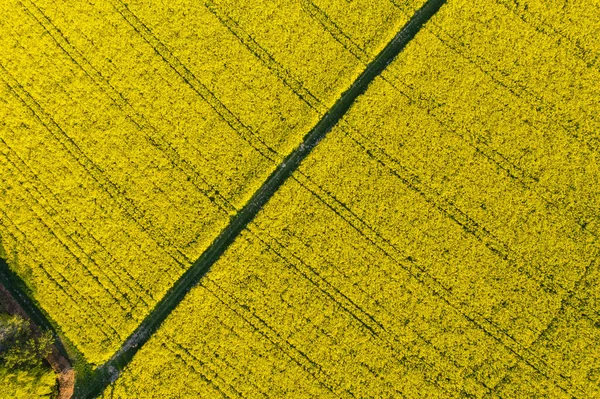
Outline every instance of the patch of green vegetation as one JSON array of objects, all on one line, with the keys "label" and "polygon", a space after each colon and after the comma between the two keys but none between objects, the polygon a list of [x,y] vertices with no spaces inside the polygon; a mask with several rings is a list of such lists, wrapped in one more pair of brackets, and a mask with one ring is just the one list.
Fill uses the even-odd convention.
[{"label": "patch of green vegetation", "polygon": [[53,338],[51,332],[46,332],[37,337],[32,330],[29,321],[17,315],[0,314],[0,398],[48,398],[56,396],[57,377],[54,372],[43,360],[50,354]]}]

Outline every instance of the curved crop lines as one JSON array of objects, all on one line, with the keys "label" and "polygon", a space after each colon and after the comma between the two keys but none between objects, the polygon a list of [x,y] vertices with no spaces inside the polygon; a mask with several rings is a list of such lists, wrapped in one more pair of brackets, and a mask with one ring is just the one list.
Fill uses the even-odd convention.
[{"label": "curved crop lines", "polygon": [[[215,201],[220,208],[229,213],[238,211],[222,194],[206,181],[189,161],[183,159],[167,140],[140,114],[135,111],[131,105],[68,41],[64,36],[41,11],[33,3],[29,2],[35,10],[36,15],[30,11],[31,15],[52,37],[63,51],[122,109],[127,112],[127,116],[145,133],[150,144],[157,147],[165,154],[172,164],[190,178],[193,184],[210,199]],[[266,159],[272,162],[280,162],[282,156],[260,139],[258,135],[240,121],[238,117],[225,107],[214,94],[181,63],[123,3],[114,1],[115,8],[132,27],[148,42],[170,67],[174,69],[187,84],[191,86],[202,99],[207,102],[220,117],[238,134]],[[216,14],[216,8],[212,2],[207,2],[207,6],[221,21],[230,30],[258,57],[264,62],[268,57],[271,61],[268,65],[281,80],[293,90],[295,94],[313,108],[318,105],[322,113],[325,108],[312,94],[301,87],[299,82],[295,80],[255,42],[253,47],[248,44],[249,37],[242,38],[239,31],[234,24],[227,25],[223,17]]]},{"label": "curved crop lines", "polygon": [[[466,214],[450,203],[446,202],[416,179],[416,176],[404,177],[398,174],[398,169],[389,165],[390,158],[383,150],[376,148],[366,149],[353,134],[353,139],[371,156],[388,168],[411,189],[415,190],[425,197],[428,202],[445,214],[476,238],[481,241],[493,252],[497,254],[503,259],[507,260],[512,264],[519,263],[517,269],[527,276],[538,280],[541,285],[550,289],[556,285],[541,270],[540,265],[534,265],[536,271],[532,270],[529,262],[523,262],[514,256],[505,243],[501,242],[489,232]],[[312,11],[311,13],[326,29],[339,42],[363,63],[367,53],[355,45],[348,36],[341,34],[336,24],[328,20],[327,15],[308,0],[303,2],[303,6]],[[237,32],[236,37],[248,37],[235,22],[230,20],[227,27],[234,26]],[[273,66],[273,58],[269,55],[268,57],[262,56],[256,50],[252,52],[262,61]],[[495,326],[486,330],[492,336],[497,339],[493,332],[498,328]],[[510,341],[513,337],[507,336],[510,340],[502,343],[513,351]],[[375,152],[387,158],[388,162],[383,161],[372,153]],[[340,206],[345,206],[329,194],[332,199]],[[240,39],[247,47],[251,48],[247,40]],[[476,317],[464,315],[470,320],[476,320]],[[320,200],[325,202],[323,197],[315,194]],[[341,212],[338,206],[336,213]],[[214,3],[210,2],[210,6],[214,7]],[[355,220],[356,216],[350,212]],[[311,179],[306,176],[307,182]],[[364,230],[359,229],[363,235]],[[301,170],[297,174],[302,175]],[[349,222],[353,227],[357,226]],[[351,127],[352,131],[357,131]],[[444,292],[440,288],[439,292]],[[481,327],[481,323],[476,323]],[[563,286],[559,287],[564,290]],[[484,321],[489,324],[488,320]]]},{"label": "curved crop lines", "polygon": [[37,300],[91,366],[77,382],[75,398],[172,395],[208,397],[512,397],[516,393],[575,398],[596,395],[595,352],[600,345],[594,292],[583,289],[596,284],[598,255],[598,152],[595,39],[577,35],[591,20],[574,14],[574,4],[555,11],[534,0],[519,3],[452,0],[433,18],[445,0],[408,0],[333,2],[309,0],[246,4],[228,0],[205,0],[198,4],[115,0],[61,7],[48,0],[17,0],[0,10],[14,14],[18,23],[0,23],[0,88],[5,95],[1,100],[0,177],[7,200],[0,208],[0,227],[15,258],[11,267],[19,272]]},{"label": "curved crop lines", "polygon": [[[70,283],[69,279],[65,277],[63,273],[56,268],[52,268],[52,273],[46,270],[46,266],[39,266],[43,271],[52,281],[56,281],[61,287],[65,286],[70,288],[64,291],[71,297],[77,296],[79,299],[88,304],[101,319],[106,327],[110,327],[117,336],[120,336],[117,332],[107,320],[110,316],[109,313],[110,309],[105,309],[98,303],[92,306],[92,300],[87,296],[83,294],[74,286]],[[4,211],[0,209],[4,225],[8,226],[8,222],[12,225],[13,233],[10,233],[14,236],[19,235],[20,237],[19,241],[28,244],[28,247],[35,248],[31,242],[31,241],[26,238],[28,236],[19,227],[12,223]],[[67,246],[63,243],[61,243],[66,251],[72,256],[76,258],[76,256],[70,252]],[[49,228],[42,219],[38,217],[38,220],[42,226]],[[45,261],[40,263],[40,265],[44,265],[47,261],[47,257],[43,255],[39,256]],[[54,238],[58,239],[54,233],[50,233]],[[57,281],[53,275],[58,277],[61,282]]]},{"label": "curved crop lines", "polygon": [[[120,338],[118,331],[111,327],[111,323],[107,321],[106,317],[99,312],[98,306],[94,306],[90,301],[89,297],[83,294],[75,287],[71,283],[60,271],[52,267],[50,271],[46,270],[48,262],[48,257],[40,254],[36,257],[32,257],[39,260],[39,267],[35,270],[40,270],[46,277],[48,281],[57,286],[58,289],[67,293],[68,298],[72,300],[76,309],[76,305],[83,302],[87,304],[102,322],[102,326],[100,326],[91,318],[89,314],[84,313],[83,318],[87,321],[86,324],[97,328],[100,333],[109,339],[116,337]],[[0,209],[0,220],[5,227],[13,229],[13,232],[8,231],[9,234],[17,239],[31,249],[30,254],[39,252],[34,250],[35,246],[29,241],[26,234],[13,223],[9,219],[2,209]],[[65,308],[65,312],[69,313],[69,308]],[[81,316],[70,316],[77,319]],[[109,327],[108,331],[101,327]]]},{"label": "curved crop lines", "polygon": [[[304,143],[297,148],[271,175],[263,185],[254,195],[241,212],[236,215],[229,226],[222,233],[215,242],[189,271],[185,276],[186,280],[178,281],[170,296],[161,301],[156,312],[139,327],[139,333],[146,337],[150,336],[143,331],[152,332],[156,327],[153,320],[162,320],[163,310],[167,310],[171,303],[180,300],[182,290],[187,286],[190,280],[187,276],[202,276],[206,262],[213,262],[225,249],[232,237],[236,237],[266,202],[277,188],[285,181],[300,162],[341,117],[348,109],[356,97],[364,91],[369,83],[390,61],[416,33],[422,24],[441,6],[442,2],[438,1],[432,1],[425,7],[423,12],[409,22],[406,27],[403,35],[399,35],[391,42],[386,47],[348,90],[345,96],[338,101],[330,111],[305,138]],[[103,368],[110,371],[108,367],[112,364],[119,366],[127,362],[129,357],[135,352],[134,347],[140,344],[136,337],[137,332],[132,335],[132,340],[126,343],[123,350]],[[173,62],[179,62],[170,60],[170,53],[162,47],[160,42],[152,44],[154,48],[173,66]],[[134,17],[130,15],[123,15],[130,18],[130,23],[138,25],[138,33],[147,29],[143,24],[137,24]],[[151,42],[156,39],[145,31],[146,41]],[[300,357],[296,356],[296,360],[303,358],[300,351]]]},{"label": "curved crop lines", "polygon": [[184,65],[179,60],[152,32],[137,16],[130,11],[126,4],[118,0],[111,0],[111,4],[132,27],[163,59],[203,100],[207,102],[224,121],[257,151],[266,158],[273,162],[280,163],[283,157],[266,144],[264,140],[255,132],[247,126],[231,111]]},{"label": "curved crop lines", "polygon": [[[31,14],[44,28],[51,36],[57,44],[90,78],[98,86],[108,95],[115,104],[119,106],[144,134],[149,144],[157,148],[168,158],[172,165],[183,173],[199,191],[225,211],[231,213],[237,210],[221,193],[202,176],[195,166],[191,165],[189,161],[183,158],[166,138],[142,115],[136,111],[133,107],[102,75],[79,51],[70,44],[68,40],[36,6],[31,1],[37,15]],[[231,125],[227,118],[217,111],[218,107],[214,110]],[[231,117],[237,120],[236,116]],[[163,45],[161,48],[167,49]],[[214,101],[219,101],[215,97]]]},{"label": "curved crop lines", "polygon": [[[218,10],[213,2],[207,2],[206,5],[220,20],[257,58],[266,63],[269,68],[292,89],[297,96],[307,103],[318,112],[323,112],[325,106],[313,95],[301,86],[300,82],[292,76],[279,64],[274,60],[272,56],[257,43],[247,34],[232,20],[225,13],[218,13]],[[161,54],[169,51],[160,44],[153,44],[161,49]],[[145,29],[140,23],[136,23],[137,31]],[[226,203],[226,210],[231,210],[231,205]],[[171,63],[177,65],[177,61],[168,61],[171,66]],[[171,59],[172,55],[167,55],[168,58],[162,57],[166,59]],[[151,39],[147,41],[152,44],[155,41]],[[313,284],[317,284],[314,280],[309,279]],[[145,34],[152,34],[146,30]],[[133,19],[133,15],[128,16]],[[225,208],[222,204],[221,207]],[[237,120],[237,117],[233,117]]]},{"label": "curved crop lines", "polygon": [[559,37],[556,40],[562,44],[564,39],[570,43],[573,55],[585,62],[588,67],[600,70],[600,66],[596,65],[600,59],[600,55],[589,48],[585,47],[581,40],[573,37],[568,34],[563,32],[557,27],[546,20],[537,19],[531,10],[528,9],[527,4],[520,4],[516,1],[504,0],[495,0],[512,12],[524,22],[530,25],[536,30],[554,38]]},{"label": "curved crop lines", "polygon": [[[73,47],[59,29],[54,26],[38,7],[29,0],[24,0],[31,5],[31,9],[24,6],[33,19],[43,27],[57,44],[90,79],[104,91],[115,104],[119,106],[143,133],[150,144],[160,149],[177,168],[183,171],[189,171],[190,167],[171,146],[148,121],[135,111],[129,102],[118,92],[109,83],[77,49]],[[164,249],[183,268],[192,261],[183,254],[180,250],[176,249],[167,237],[153,227],[155,223],[144,220],[147,216],[144,211],[138,210],[136,206],[127,201],[117,201],[131,218],[137,222],[144,230],[148,232],[158,246]],[[197,173],[187,175],[194,178],[193,182],[199,185],[198,189],[208,196],[214,192],[206,182],[200,180]],[[97,179],[109,194],[114,190],[122,190],[107,179]],[[133,216],[144,215],[140,221]],[[148,131],[154,134],[149,136]]]},{"label": "curved crop lines", "polygon": [[[60,223],[50,216],[47,209],[40,204],[36,199],[31,199],[31,189],[24,187],[20,184],[16,184],[11,187],[22,190],[22,192],[18,193],[22,200],[29,204],[35,215],[51,233],[77,262],[83,264],[85,269],[94,280],[98,281],[103,290],[107,292],[112,299],[114,304],[120,307],[123,312],[132,310],[122,303],[125,294],[117,288],[115,283],[103,273],[93,259],[87,254],[82,249],[64,230]],[[107,313],[110,309],[102,309]]]},{"label": "curved crop lines", "polygon": [[[125,311],[132,311],[139,305],[131,303],[132,299],[138,298],[138,304],[147,309],[151,304],[147,301],[153,299],[150,292],[139,284],[127,270],[123,273],[128,277],[127,281],[112,268],[101,268],[99,264],[115,264],[116,260],[80,223],[81,230],[76,231],[84,231],[94,240],[96,245],[103,257],[97,262],[88,251],[84,250],[76,241],[71,238],[75,230],[67,231],[69,225],[47,201],[51,199],[58,203],[58,199],[38,177],[25,163],[7,144],[4,140],[0,137],[0,150],[14,169],[18,171],[17,175],[21,175],[26,178],[27,187],[23,187],[24,193],[22,198],[28,198],[32,208],[39,207],[42,215],[37,214],[50,228],[61,242],[68,248],[70,253],[98,280],[105,290],[109,292],[117,304]],[[127,303],[133,306],[126,310],[122,303],[123,299]],[[109,276],[107,270],[111,272]],[[108,287],[103,285],[108,283]],[[125,292],[123,286],[127,289]],[[147,294],[145,296],[139,293]]]},{"label": "curved crop lines", "polygon": [[[339,288],[320,274],[316,268],[310,265],[300,257],[292,253],[281,243],[275,238],[271,236],[268,232],[255,227],[251,224],[248,229],[263,245],[277,255],[287,266],[296,271],[299,276],[307,280],[326,296],[330,298],[334,303],[346,312],[378,341],[378,347],[382,346],[389,349],[397,360],[410,353],[400,340],[401,336],[387,330],[372,314],[363,309],[366,303],[358,303],[349,297],[349,293],[343,292],[344,288]],[[442,350],[434,345],[415,329],[410,328],[411,332],[417,336],[419,340],[432,347],[442,358],[447,360],[458,370],[462,368],[454,359]],[[382,310],[393,316],[389,308],[373,303],[372,309]],[[368,292],[363,290],[359,285],[353,288],[374,299]],[[319,263],[324,263],[334,268],[336,266],[322,257]],[[309,243],[301,238],[293,236],[309,248]],[[440,386],[437,382],[433,383],[441,389],[449,393],[447,387]],[[433,368],[436,364],[425,361],[423,363]],[[486,385],[478,382],[482,387]]]},{"label": "curved crop lines", "polygon": [[[508,257],[506,244],[497,241],[497,239],[486,230],[482,228],[472,219],[461,211],[455,208],[453,204],[444,203],[442,199],[442,203],[434,203],[434,207],[438,208],[444,213],[451,212],[450,217],[479,240],[483,241],[485,245],[504,259]],[[265,63],[272,69],[274,65],[278,66],[277,70],[280,77],[288,82],[292,80],[287,76],[282,77],[281,69],[268,52],[262,48],[232,20],[223,14],[217,14],[214,3],[208,1],[207,5],[219,18],[246,46],[258,58]],[[313,14],[321,23],[325,23],[326,29],[339,41],[347,48],[353,47],[354,51],[348,50],[360,59],[364,58],[364,51],[358,52],[355,44],[351,42],[349,38],[335,31],[336,24],[327,24],[323,17],[326,15],[315,8],[313,3],[307,2],[303,2],[304,7],[312,7]],[[480,326],[487,324],[487,328],[483,328],[495,339],[499,339],[504,345],[512,350],[517,349],[519,356],[523,356],[522,352],[524,348],[518,348],[518,344],[510,342],[513,338],[507,335],[508,341],[501,338],[503,333],[499,333],[497,327],[492,324],[487,320],[481,320],[477,321],[477,316],[464,314],[466,318]],[[391,167],[395,174],[409,186],[429,198],[428,201],[432,201],[431,197],[432,193],[426,194],[423,193],[423,186],[415,187],[415,183],[420,183],[412,178],[408,179],[398,175],[398,170]],[[406,269],[418,275],[424,272],[418,268],[410,268]],[[432,279],[428,285],[431,288],[439,284]],[[296,85],[293,90],[300,98],[304,99],[306,97],[298,93]],[[440,285],[437,289],[433,288],[438,294],[444,292]],[[334,208],[337,214],[340,212],[340,208]],[[322,196],[317,196],[321,201],[325,201]],[[359,229],[362,234],[366,234],[364,229]],[[548,285],[549,281],[543,280],[542,283]],[[388,162],[383,164],[389,168],[389,156]],[[443,295],[441,296],[448,302],[448,298]],[[356,227],[356,223],[352,224],[350,221],[350,224]],[[371,150],[370,156],[374,156]],[[353,218],[356,219],[356,215],[352,215]],[[380,163],[381,159],[376,157]],[[306,182],[311,182],[308,178]]]},{"label": "curved crop lines", "polygon": [[215,16],[254,56],[262,62],[288,87],[293,91],[296,96],[321,115],[328,109],[319,99],[303,86],[302,82],[290,73],[288,69],[281,64],[233,19],[213,1],[207,0],[205,5]]},{"label": "curved crop lines", "polygon": [[70,44],[68,40],[64,35],[39,8],[29,0],[24,0],[32,5],[33,11],[25,7],[30,14],[50,35],[57,44],[74,62],[77,66],[83,70],[90,79],[108,95],[111,99],[144,134],[149,144],[160,149],[171,162],[173,166],[185,173],[187,177],[193,178],[192,182],[196,185],[196,188],[208,197],[212,196],[214,197],[218,196],[216,190],[205,181],[187,160],[183,159],[180,155],[158,130],[142,115],[136,111],[127,99],[113,87],[110,83],[75,47]]},{"label": "curved crop lines", "polygon": [[123,210],[126,214],[151,236],[158,245],[166,250],[181,267],[192,261],[180,251],[173,248],[169,239],[155,227],[155,224],[148,220],[145,212],[141,210],[129,199],[125,195],[124,190],[107,178],[101,168],[94,163],[84,152],[41,107],[31,95],[13,78],[8,73],[4,67],[0,64],[0,76],[18,99],[29,108],[32,113],[65,149],[73,159],[83,167],[92,177],[111,197]]}]

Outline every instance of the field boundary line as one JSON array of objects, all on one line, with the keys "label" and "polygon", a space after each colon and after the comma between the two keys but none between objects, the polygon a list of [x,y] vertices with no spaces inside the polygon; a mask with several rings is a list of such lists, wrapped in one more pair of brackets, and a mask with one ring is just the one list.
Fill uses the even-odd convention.
[{"label": "field boundary line", "polygon": [[[40,259],[44,262],[38,262],[40,272],[45,275],[50,283],[57,286],[59,290],[65,293],[67,297],[76,303],[80,303],[75,300],[75,296],[79,297],[84,302],[91,306],[89,298],[82,294],[78,288],[73,286],[69,280],[64,275],[62,271],[53,266],[48,266],[47,258],[41,251],[31,251],[36,255],[30,255],[35,259]],[[26,233],[17,225],[12,221],[2,208],[0,208],[0,226],[6,229],[3,234],[11,236],[18,242],[24,244],[27,248],[31,247],[35,250],[35,246],[27,237]],[[101,326],[93,322],[89,313],[85,315],[87,321],[92,327],[96,327],[107,338],[119,336],[114,328],[107,320],[105,314],[101,314],[99,310],[95,310],[96,315],[103,323]],[[15,284],[20,284],[23,292],[28,292],[27,284],[24,279],[20,279],[21,283],[14,279]],[[37,302],[32,293],[31,297],[33,302]],[[69,314],[66,310],[63,314]],[[110,334],[106,330],[112,330]],[[14,278],[18,277],[15,273]],[[106,327],[104,330],[100,327]],[[14,231],[7,230],[11,229]]]},{"label": "field boundary line", "polygon": [[[428,0],[375,58],[321,119],[304,137],[302,143],[283,160],[260,187],[237,215],[233,217],[228,225],[200,257],[177,281],[151,312],[122,345],[121,349],[107,362],[98,368],[84,381],[79,381],[75,389],[74,398],[91,398],[100,394],[113,382],[118,378],[120,370],[127,366],[140,347],[144,345],[172,311],[183,299],[189,290],[194,287],[274,194],[285,182],[314,148],[348,111],[358,96],[365,92],[368,86],[393,60],[445,2],[445,0]],[[132,14],[123,3],[117,10],[131,19]],[[189,83],[190,73],[185,69],[183,75]],[[146,27],[141,25],[147,35]]]}]

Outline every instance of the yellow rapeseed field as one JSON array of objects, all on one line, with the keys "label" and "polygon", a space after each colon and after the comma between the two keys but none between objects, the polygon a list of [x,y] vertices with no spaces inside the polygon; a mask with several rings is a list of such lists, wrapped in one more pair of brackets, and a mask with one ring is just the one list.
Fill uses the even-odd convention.
[{"label": "yellow rapeseed field", "polygon": [[[87,384],[109,384],[103,398],[284,398],[600,398],[600,218],[600,0],[447,0],[278,190],[132,359]],[[179,279],[229,225],[266,180],[327,113],[425,2],[421,0],[286,0],[249,2],[228,0],[101,0],[97,1],[7,0],[0,1],[0,244],[11,268],[23,279],[31,295],[62,336],[93,368],[130,349],[122,346]]]},{"label": "yellow rapeseed field", "polygon": [[345,2],[312,1],[268,3],[248,11],[235,2],[111,1],[87,2],[8,0],[0,3],[0,155],[0,176],[3,192],[0,207],[0,233],[12,267],[26,282],[38,303],[88,361],[98,365],[109,358],[180,275],[205,249],[286,154],[290,152],[375,55],[403,25],[420,2],[388,3],[354,2],[347,14]]},{"label": "yellow rapeseed field", "polygon": [[449,0],[320,144],[135,357],[118,380],[105,391],[104,397],[164,397],[176,392],[183,397],[387,397],[600,398],[600,269],[598,261],[600,166],[598,161],[600,73],[597,63],[599,7],[595,2]]}]

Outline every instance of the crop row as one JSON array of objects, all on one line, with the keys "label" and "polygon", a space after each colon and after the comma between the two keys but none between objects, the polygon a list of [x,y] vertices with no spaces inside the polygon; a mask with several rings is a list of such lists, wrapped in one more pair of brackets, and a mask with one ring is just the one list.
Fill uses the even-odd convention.
[{"label": "crop row", "polygon": [[[166,394],[175,385],[191,396],[266,397],[450,397],[468,394],[478,397],[593,396],[598,394],[597,356],[600,338],[597,326],[598,268],[594,203],[598,200],[596,154],[589,144],[594,130],[582,130],[595,123],[585,99],[598,89],[585,76],[595,76],[594,68],[580,69],[582,79],[568,78],[564,67],[582,68],[580,59],[506,7],[493,3],[450,0],[358,101],[345,118],[312,153],[202,281],[178,307],[106,394],[122,397]],[[502,58],[533,53],[540,57],[503,66]],[[568,127],[574,117],[580,118],[581,135]],[[151,360],[158,351],[167,361],[158,363]],[[564,79],[544,82],[563,73]],[[568,91],[573,83],[582,90]],[[484,44],[493,37],[495,45]]]},{"label": "crop row", "polygon": [[[291,4],[281,4],[276,12],[290,14],[287,21],[268,17],[273,10],[263,9],[237,14],[239,6],[214,1],[196,5],[170,2],[112,2],[68,4],[42,1],[3,2],[1,13],[12,16],[0,22],[0,74],[3,106],[0,148],[5,199],[0,206],[0,232],[11,256],[11,266],[26,280],[36,299],[92,364],[103,362],[113,353],[172,284],[203,251],[282,158],[291,150],[364,66],[365,61],[385,43],[407,16],[393,8],[357,1],[353,7],[368,14],[383,15],[387,28],[384,32],[358,22],[360,13],[343,14],[341,5],[306,3],[289,13]],[[356,60],[323,24],[324,18],[342,34],[368,48],[366,59]],[[303,45],[305,36],[314,37],[327,52],[317,52]],[[324,90],[309,93],[304,81]],[[282,29],[289,33],[285,42],[277,42]],[[254,22],[243,19],[254,14]],[[271,26],[273,31],[258,32]]]}]

